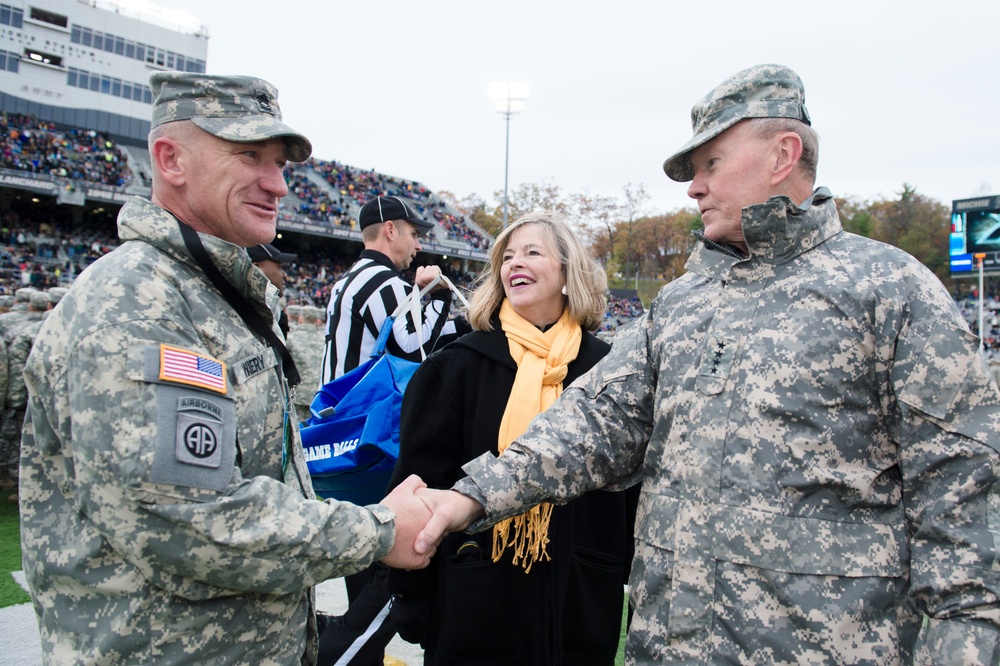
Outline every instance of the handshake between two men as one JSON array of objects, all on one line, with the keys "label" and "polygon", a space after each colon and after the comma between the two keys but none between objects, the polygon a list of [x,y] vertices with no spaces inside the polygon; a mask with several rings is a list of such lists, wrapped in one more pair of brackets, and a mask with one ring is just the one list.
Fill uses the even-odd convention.
[{"label": "handshake between two men", "polygon": [[411,475],[387,495],[380,503],[395,512],[395,538],[391,551],[381,562],[390,567],[409,570],[425,568],[444,537],[449,533],[465,529],[474,520],[484,514],[484,508],[477,501],[455,491],[430,489],[417,475]]}]

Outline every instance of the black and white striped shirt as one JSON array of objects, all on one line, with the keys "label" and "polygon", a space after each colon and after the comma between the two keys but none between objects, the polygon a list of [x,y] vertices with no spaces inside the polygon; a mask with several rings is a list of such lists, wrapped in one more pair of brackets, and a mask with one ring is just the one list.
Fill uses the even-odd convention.
[{"label": "black and white striped shirt", "polygon": [[[389,258],[381,252],[365,249],[359,259],[333,286],[327,311],[326,341],[320,386],[364,363],[370,356],[384,321],[408,295],[413,287],[404,280]],[[442,289],[431,294],[431,299],[423,308],[423,348],[425,354],[430,353],[440,336],[455,334],[455,323],[448,321],[452,292]],[[385,349],[392,355],[416,361],[421,360],[419,339],[411,317],[407,314],[397,318]]]}]

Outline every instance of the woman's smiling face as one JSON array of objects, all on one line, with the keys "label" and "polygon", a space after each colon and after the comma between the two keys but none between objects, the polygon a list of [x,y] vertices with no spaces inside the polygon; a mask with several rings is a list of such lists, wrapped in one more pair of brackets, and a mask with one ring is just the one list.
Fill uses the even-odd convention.
[{"label": "woman's smiling face", "polygon": [[528,223],[514,230],[509,237],[500,271],[501,280],[506,297],[516,313],[539,328],[556,322],[562,314],[566,299],[562,292],[565,282],[562,265],[555,249],[550,244],[540,225]]}]

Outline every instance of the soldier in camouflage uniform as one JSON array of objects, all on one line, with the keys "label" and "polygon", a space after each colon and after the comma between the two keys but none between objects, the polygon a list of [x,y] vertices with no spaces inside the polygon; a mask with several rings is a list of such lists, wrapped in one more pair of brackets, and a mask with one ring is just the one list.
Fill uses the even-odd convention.
[{"label": "soldier in camouflage uniform", "polygon": [[[301,372],[302,382],[294,400],[299,422],[307,420],[310,416],[310,405],[314,395],[313,387],[319,386],[323,354],[326,342],[325,333],[326,314],[324,309],[314,306],[300,306],[297,311],[300,319],[298,324],[292,326],[288,336],[288,348]],[[294,319],[291,315],[293,308],[289,308],[290,318]]]},{"label": "soldier in camouflage uniform", "polygon": [[[0,335],[0,395],[5,395],[8,378],[8,372],[7,351],[6,344]],[[11,475],[8,471],[3,469],[3,465],[0,463],[0,490],[9,490],[17,486]],[[11,295],[0,295],[0,315],[5,314],[9,312],[14,303],[14,297]],[[6,459],[7,454],[3,449],[2,439],[0,441],[0,461]],[[1,431],[6,423],[2,420],[2,406],[0,406],[0,429]]]},{"label": "soldier in camouflage uniform", "polygon": [[9,312],[25,312],[28,308],[31,294],[39,290],[37,288],[28,286],[30,287],[22,287],[15,290],[14,297],[14,303],[10,308]]},{"label": "soldier in camouflage uniform", "polygon": [[35,287],[24,287],[16,290],[13,303],[7,311],[0,315],[0,336],[5,336],[7,332],[24,321],[29,308],[30,299],[32,294],[38,291]]},{"label": "soldier in camouflage uniform", "polygon": [[4,477],[3,489],[11,489],[17,486],[17,469],[19,454],[21,419],[14,411],[7,408],[6,396],[10,383],[19,381],[20,377],[17,370],[11,373],[9,359],[8,339],[12,331],[31,319],[33,315],[29,314],[29,306],[32,295],[39,291],[33,287],[22,287],[15,291],[14,302],[10,304],[8,311],[0,315],[0,373],[4,381],[0,385],[0,470]]},{"label": "soldier in camouflage uniform", "polygon": [[1000,515],[1000,394],[954,301],[933,274],[903,251],[844,231],[828,189],[813,189],[817,152],[799,76],[783,66],[761,65],[735,74],[693,108],[694,138],[663,165],[669,178],[691,182],[688,193],[699,202],[705,226],[683,276],[660,290],[645,318],[617,334],[610,355],[563,394],[501,458],[485,456],[469,463],[454,491],[420,491],[438,511],[419,541],[434,544],[442,529],[471,525],[477,530],[544,500],[571,498],[594,488],[642,480],[630,590],[635,610],[626,645],[627,664],[996,664],[1000,658],[1000,563],[996,557]]},{"label": "soldier in camouflage uniform", "polygon": [[21,534],[24,568],[38,620],[46,664],[312,664],[316,653],[313,584],[362,569],[377,560],[405,568],[427,563],[411,552],[417,530],[430,514],[410,490],[367,507],[314,499],[295,421],[289,417],[291,365],[281,363],[283,348],[273,343],[278,292],[252,263],[244,248],[273,239],[279,199],[288,192],[281,172],[286,160],[306,160],[312,148],[307,140],[282,122],[274,87],[260,79],[159,72],[150,77],[154,100],[150,150],[154,171],[152,201],[134,197],[123,206],[117,222],[122,245],[84,271],[42,327],[24,371],[29,401],[23,433],[21,475]]},{"label": "soldier in camouflage uniform", "polygon": [[[50,296],[44,291],[37,290],[30,293],[28,310],[24,312],[18,323],[6,331],[3,337],[8,377],[4,397],[2,417],[0,424],[0,464],[6,474],[13,482],[12,487],[16,487],[20,457],[20,434],[26,406],[26,389],[22,374],[23,368],[42,320],[49,310],[51,303]],[[18,497],[16,493],[7,499],[16,504]]]}]

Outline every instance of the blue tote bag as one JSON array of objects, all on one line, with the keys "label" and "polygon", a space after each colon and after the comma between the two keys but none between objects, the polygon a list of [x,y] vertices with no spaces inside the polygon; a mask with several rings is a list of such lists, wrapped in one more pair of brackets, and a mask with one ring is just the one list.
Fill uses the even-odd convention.
[{"label": "blue tote bag", "polygon": [[299,428],[315,492],[320,499],[333,498],[363,505],[376,503],[383,498],[399,452],[399,418],[403,393],[410,378],[419,364],[384,353],[385,345],[392,329],[391,318],[383,326],[371,358],[360,366],[323,386],[315,395],[310,407],[313,416]]},{"label": "blue tote bag", "polygon": [[[314,491],[322,499],[331,498],[363,505],[377,503],[383,498],[399,453],[399,425],[403,393],[419,363],[386,354],[385,349],[394,322],[400,314],[409,309],[417,330],[421,330],[420,298],[436,285],[437,280],[418,292],[415,288],[411,294],[384,323],[370,358],[360,366],[326,384],[316,393],[310,406],[312,416],[299,427]],[[442,275],[442,279],[467,304],[463,295]]]}]

